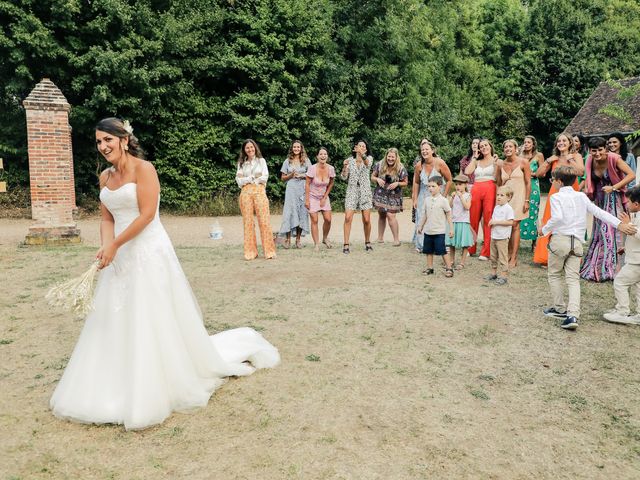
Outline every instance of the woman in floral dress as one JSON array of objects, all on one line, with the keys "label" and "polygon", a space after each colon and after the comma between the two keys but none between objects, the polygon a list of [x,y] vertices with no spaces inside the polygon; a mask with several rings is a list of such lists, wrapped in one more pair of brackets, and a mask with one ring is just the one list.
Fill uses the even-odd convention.
[{"label": "woman in floral dress", "polygon": [[345,198],[345,210],[343,254],[350,254],[350,246],[349,241],[352,221],[354,213],[358,210],[362,212],[362,217],[365,240],[365,251],[373,251],[370,241],[371,224],[370,217],[370,211],[372,207],[372,193],[370,179],[370,172],[373,160],[369,153],[369,149],[367,143],[363,140],[358,140],[353,147],[353,155],[344,161],[341,176],[342,179],[348,182]]},{"label": "woman in floral dress", "polygon": [[388,223],[394,239],[393,246],[400,246],[398,222],[395,215],[403,210],[403,203],[402,190],[408,183],[408,173],[400,161],[400,156],[397,148],[390,148],[387,152],[384,159],[376,164],[372,174],[371,179],[376,185],[373,194],[373,205],[378,211],[379,218],[378,223],[378,243],[384,243],[384,233],[387,222]]},{"label": "woman in floral dress", "polygon": [[531,191],[529,199],[529,216],[520,222],[520,236],[521,240],[532,240],[532,250],[534,249],[538,235],[538,220],[540,200],[540,189],[539,180],[536,174],[539,166],[544,160],[542,153],[537,151],[537,142],[534,136],[528,135],[524,138],[520,156],[528,161],[531,174]]}]

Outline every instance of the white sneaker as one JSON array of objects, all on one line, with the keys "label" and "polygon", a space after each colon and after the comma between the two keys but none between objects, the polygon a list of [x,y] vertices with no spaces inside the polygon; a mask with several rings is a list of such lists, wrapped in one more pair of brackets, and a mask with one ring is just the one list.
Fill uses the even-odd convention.
[{"label": "white sneaker", "polygon": [[629,315],[625,315],[615,312],[611,312],[603,314],[603,318],[607,321],[614,323],[627,324],[631,324],[640,325],[640,315],[635,315],[633,316]]},{"label": "white sneaker", "polygon": [[488,261],[489,259],[488,257],[481,255],[478,258],[479,261]]}]

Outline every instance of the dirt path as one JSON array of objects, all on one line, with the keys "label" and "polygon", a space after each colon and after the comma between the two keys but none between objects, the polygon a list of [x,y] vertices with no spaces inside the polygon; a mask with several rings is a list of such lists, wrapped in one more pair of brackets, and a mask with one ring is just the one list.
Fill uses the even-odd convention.
[{"label": "dirt path", "polygon": [[[221,217],[217,218],[224,231],[223,240],[213,240],[209,239],[209,229],[214,218],[208,217],[194,217],[162,215],[162,221],[176,247],[186,246],[193,247],[215,247],[219,245],[229,246],[242,244],[243,238],[242,222],[240,217]],[[0,219],[0,245],[14,245],[23,241],[27,233],[32,221],[27,219]],[[99,247],[99,217],[91,217],[79,220],[77,224],[85,245]],[[411,202],[407,197],[404,202],[405,211],[397,215],[401,242],[408,242],[412,240],[414,225],[410,220]],[[344,213],[333,212],[330,239],[336,247],[341,247],[343,240]],[[364,241],[361,214],[355,214],[351,232],[351,241],[357,249]],[[375,243],[378,230],[377,223],[378,218],[375,211],[372,215],[372,239]],[[273,231],[278,231],[281,223],[281,215],[271,215],[271,225]],[[304,245],[313,246],[311,236],[307,235],[303,240]],[[385,237],[385,241],[392,242],[391,233],[387,226]],[[540,210],[544,208],[546,196],[543,196]],[[320,236],[322,231],[322,220],[319,221]],[[482,238],[481,231],[478,238]]]},{"label": "dirt path", "polygon": [[[209,231],[213,217],[193,217],[162,215],[162,221],[176,247],[186,246],[193,247],[210,247],[240,245],[243,241],[243,229],[241,217],[221,217],[217,218],[224,231],[222,240],[210,240]],[[0,245],[16,244],[23,241],[32,222],[27,219],[0,219]],[[84,244],[99,247],[99,217],[94,217],[82,219],[77,222]],[[410,216],[410,201],[405,201],[409,211],[399,215],[401,241],[410,242],[413,234],[413,227]],[[343,232],[344,214],[334,212],[330,237],[333,243],[340,248],[343,238]],[[364,237],[361,218],[361,214],[355,214],[351,234],[351,241],[355,244],[364,242]],[[272,230],[277,232],[281,223],[281,215],[271,215]],[[372,214],[373,223],[372,236],[373,240],[377,234],[377,214]],[[312,246],[312,236],[308,235],[302,241],[308,246]],[[387,227],[386,236],[387,241],[392,241],[391,233]],[[320,220],[320,232],[322,232],[322,220]]]}]

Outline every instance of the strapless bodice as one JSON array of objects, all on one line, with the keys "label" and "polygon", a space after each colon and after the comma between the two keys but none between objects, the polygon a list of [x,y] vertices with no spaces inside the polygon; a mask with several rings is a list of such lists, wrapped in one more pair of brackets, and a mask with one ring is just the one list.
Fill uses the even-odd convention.
[{"label": "strapless bodice", "polygon": [[[103,187],[100,193],[100,199],[112,215],[115,223],[115,234],[116,236],[129,226],[140,214],[137,198],[137,183],[127,183],[114,190],[112,190],[107,187]],[[148,230],[156,224],[160,227],[159,215],[159,211],[157,207],[155,216],[153,220],[144,230]]]}]

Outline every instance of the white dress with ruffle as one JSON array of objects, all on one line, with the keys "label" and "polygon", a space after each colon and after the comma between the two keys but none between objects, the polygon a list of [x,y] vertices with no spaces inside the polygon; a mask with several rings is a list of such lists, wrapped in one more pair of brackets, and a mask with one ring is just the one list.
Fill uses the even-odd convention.
[{"label": "white dress with ruffle", "polygon": [[[88,315],[76,346],[50,402],[53,413],[62,418],[85,423],[105,423],[124,424],[126,429],[141,429],[160,423],[174,411],[186,411],[205,406],[214,390],[224,382],[224,377],[249,375],[257,368],[275,367],[281,360],[277,349],[251,328],[239,328],[209,336],[204,326],[198,304],[176,256],[170,240],[156,212],[154,220],[139,234],[119,249],[111,265],[100,271],[94,298],[94,310]],[[128,183],[115,190],[102,189],[100,199],[114,217],[117,236],[139,215],[135,183]]]}]

